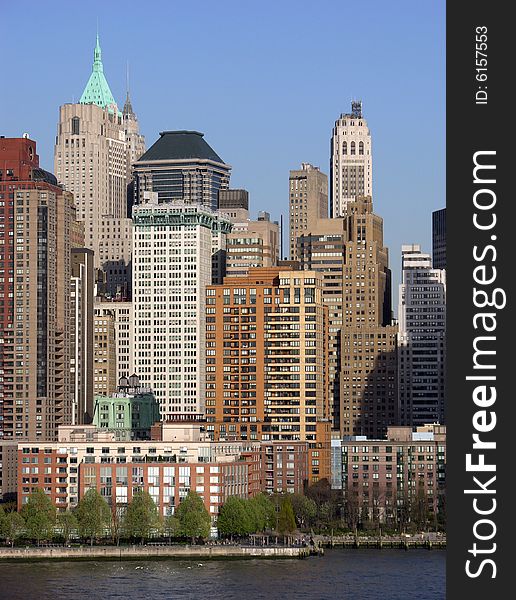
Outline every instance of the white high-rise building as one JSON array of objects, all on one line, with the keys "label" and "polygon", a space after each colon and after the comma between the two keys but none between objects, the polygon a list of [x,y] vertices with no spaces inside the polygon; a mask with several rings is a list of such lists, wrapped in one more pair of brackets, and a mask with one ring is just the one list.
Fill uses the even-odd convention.
[{"label": "white high-rise building", "polygon": [[399,325],[398,362],[400,411],[401,424],[415,426],[437,422],[443,424],[445,420],[446,333],[446,270],[432,268],[431,255],[422,252],[420,245],[402,245],[402,282],[399,288],[399,307],[398,311]]},{"label": "white high-rise building", "polygon": [[348,203],[353,201],[359,196],[373,196],[372,183],[372,151],[371,134],[362,113],[362,101],[353,101],[351,114],[343,114],[336,120],[332,135],[331,146],[330,185],[331,183],[330,216],[335,217],[344,216]]},{"label": "white high-rise building", "polygon": [[134,367],[142,386],[152,388],[159,403],[162,419],[167,420],[178,414],[196,414],[204,412],[206,355],[205,335],[207,318],[214,319],[207,309],[205,295],[206,286],[212,283],[212,255],[220,250],[231,227],[230,222],[211,210],[198,204],[158,203],[158,193],[145,192],[144,202],[133,207],[134,235],[133,265],[134,343]]}]

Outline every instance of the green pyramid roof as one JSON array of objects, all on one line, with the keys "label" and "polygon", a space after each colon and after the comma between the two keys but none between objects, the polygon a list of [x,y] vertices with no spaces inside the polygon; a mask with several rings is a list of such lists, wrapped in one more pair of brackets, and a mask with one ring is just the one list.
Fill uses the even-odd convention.
[{"label": "green pyramid roof", "polygon": [[86,86],[80,99],[80,103],[85,104],[95,104],[103,108],[108,108],[109,112],[118,112],[117,106],[103,71],[103,66],[101,58],[101,52],[98,35],[97,35],[94,53],[93,71],[92,72]]}]

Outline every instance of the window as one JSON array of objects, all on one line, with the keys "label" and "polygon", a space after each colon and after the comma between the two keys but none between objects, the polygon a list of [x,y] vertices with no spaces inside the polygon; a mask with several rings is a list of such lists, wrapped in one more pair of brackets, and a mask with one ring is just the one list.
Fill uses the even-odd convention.
[{"label": "window", "polygon": [[80,121],[81,120],[77,117],[73,117],[72,120],[72,135],[79,135]]}]

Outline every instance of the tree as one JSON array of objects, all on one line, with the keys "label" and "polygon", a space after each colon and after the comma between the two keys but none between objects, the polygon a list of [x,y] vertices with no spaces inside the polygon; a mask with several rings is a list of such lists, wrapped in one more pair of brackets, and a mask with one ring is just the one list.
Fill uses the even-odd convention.
[{"label": "tree", "polygon": [[364,503],[361,508],[360,513],[360,522],[362,526],[363,529],[366,529],[369,523],[370,517],[369,512],[369,508],[368,504],[364,502]]},{"label": "tree", "polygon": [[305,495],[297,493],[292,495],[291,498],[292,505],[297,523],[301,527],[309,527],[317,515],[317,506],[314,500],[305,496]]},{"label": "tree", "polygon": [[186,537],[190,537],[194,543],[196,537],[205,538],[209,536],[211,524],[211,518],[204,505],[202,498],[194,491],[191,489],[187,496],[179,505],[176,510],[175,514],[179,521],[180,527],[180,534]]},{"label": "tree", "polygon": [[13,546],[15,541],[22,536],[25,528],[25,523],[23,517],[18,513],[13,511],[2,515],[3,509],[0,513],[0,537],[8,542]]},{"label": "tree", "polygon": [[278,520],[278,532],[281,534],[290,533],[296,530],[296,525],[294,513],[293,509],[292,504],[289,497],[285,496],[282,500]]},{"label": "tree", "polygon": [[146,538],[150,537],[151,531],[158,526],[159,522],[158,513],[156,505],[150,494],[146,491],[139,491],[134,494],[131,502],[127,508],[123,521],[123,529],[127,537],[140,538],[142,545]]},{"label": "tree", "polygon": [[235,496],[229,497],[221,508],[217,521],[217,528],[221,534],[231,536],[235,535],[242,536],[253,532],[256,518],[253,514],[253,507],[248,505],[249,502]]},{"label": "tree", "polygon": [[310,498],[319,506],[326,502],[332,502],[333,496],[331,486],[327,478],[323,478],[306,488],[305,495]]},{"label": "tree", "polygon": [[80,535],[85,538],[90,538],[90,544],[93,545],[93,540],[103,534],[105,529],[110,524],[111,513],[110,508],[102,496],[98,493],[96,489],[90,488],[79,502],[75,513],[78,523]]},{"label": "tree", "polygon": [[37,541],[38,547],[42,540],[51,538],[53,534],[53,530],[56,520],[56,509],[49,498],[42,489],[38,488],[28,497],[27,503],[22,508],[21,514],[25,522],[26,533],[29,538]]},{"label": "tree", "polygon": [[358,499],[356,495],[352,492],[349,492],[344,504],[344,515],[346,523],[349,529],[356,531],[358,525],[360,514]]},{"label": "tree", "polygon": [[123,527],[123,523],[126,506],[121,504],[116,503],[112,509],[111,514],[111,535],[113,543],[119,546]]},{"label": "tree", "polygon": [[171,543],[171,539],[180,535],[180,524],[179,519],[173,515],[169,515],[165,517],[163,525],[163,530],[164,534],[168,537],[170,543]]},{"label": "tree", "polygon": [[268,496],[262,493],[259,493],[248,501],[252,509],[254,520],[254,532],[260,532],[269,529],[273,529],[276,524],[275,506]]},{"label": "tree", "polygon": [[57,518],[57,524],[60,528],[64,539],[64,543],[67,544],[71,535],[72,531],[76,530],[78,525],[77,520],[74,514],[68,511],[62,513],[58,513]]},{"label": "tree", "polygon": [[414,523],[418,529],[423,530],[426,528],[428,519],[428,505],[424,487],[423,485],[419,485],[416,496],[413,500],[411,508],[411,519]]},{"label": "tree", "polygon": [[411,500],[406,490],[397,498],[397,506],[396,517],[399,530],[402,534],[406,529],[410,521],[410,517],[412,510],[412,505]]}]

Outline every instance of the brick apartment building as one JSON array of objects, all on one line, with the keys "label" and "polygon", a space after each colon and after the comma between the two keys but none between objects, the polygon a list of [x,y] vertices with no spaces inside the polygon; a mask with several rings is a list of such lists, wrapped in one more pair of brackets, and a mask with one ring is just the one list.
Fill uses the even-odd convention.
[{"label": "brick apartment building", "polygon": [[424,502],[427,512],[434,514],[438,512],[441,495],[444,491],[446,456],[446,427],[441,425],[424,425],[413,431],[411,427],[389,427],[386,439],[368,439],[364,436],[350,436],[343,439],[332,440],[332,488],[341,489],[347,503],[359,511],[366,510],[370,518],[376,518],[382,521],[399,519],[401,511],[409,509],[416,502]]}]

